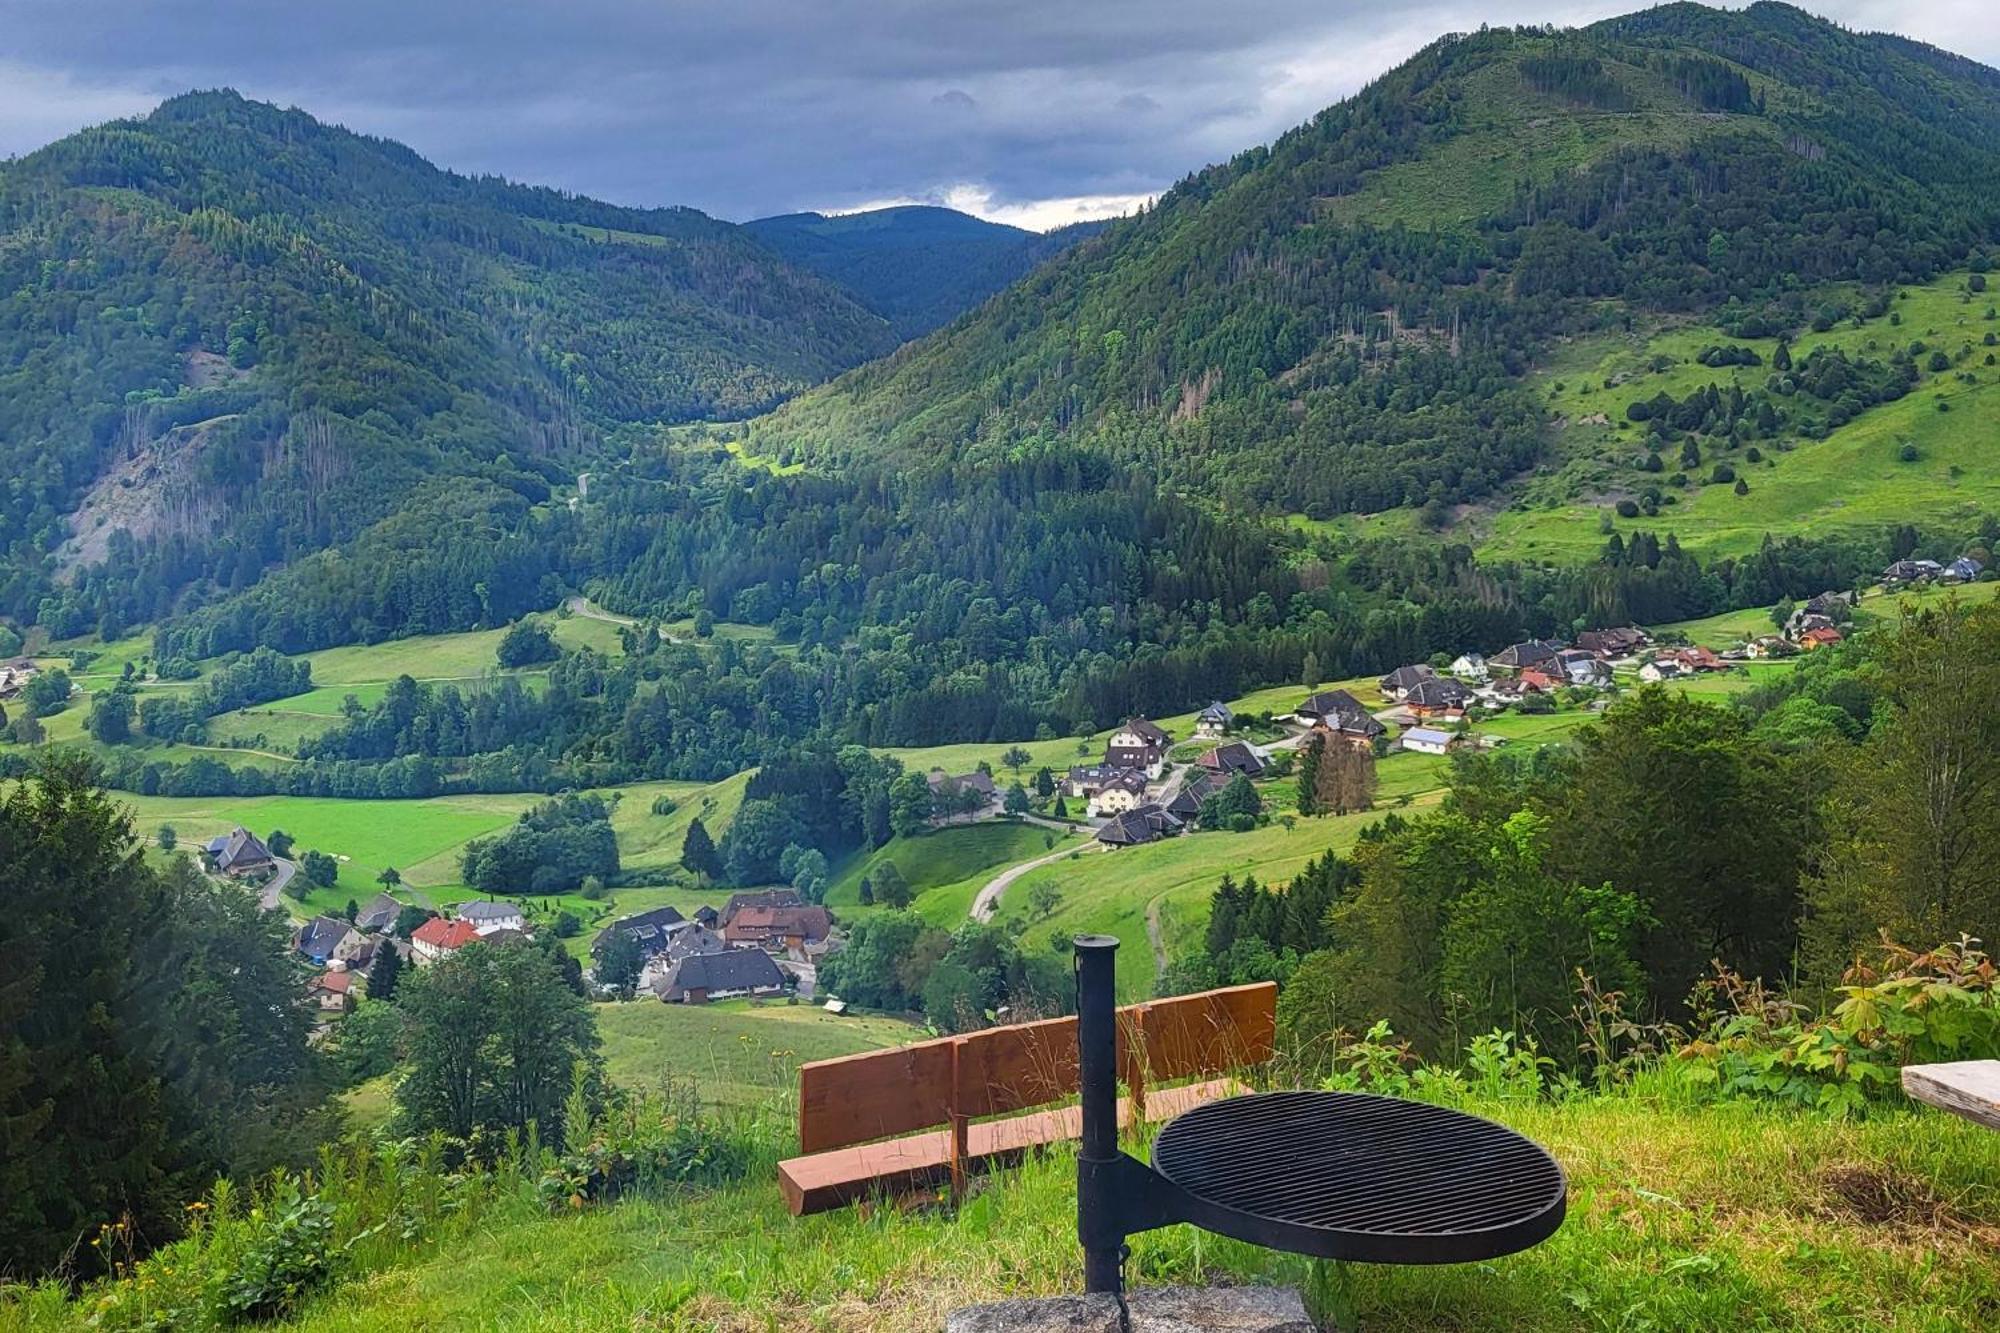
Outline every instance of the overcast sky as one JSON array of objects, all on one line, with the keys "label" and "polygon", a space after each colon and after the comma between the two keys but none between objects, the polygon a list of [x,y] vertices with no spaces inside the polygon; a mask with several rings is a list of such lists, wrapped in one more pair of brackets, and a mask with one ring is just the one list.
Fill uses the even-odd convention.
[{"label": "overcast sky", "polygon": [[[1633,0],[690,0],[0,0],[0,155],[25,152],[84,125],[139,112],[185,89],[225,86],[409,144],[438,165],[560,187],[630,205],[687,204],[737,220],[777,212],[925,199],[1037,228],[1123,211],[1198,167],[1270,138],[1353,91],[1439,34],[1491,23],[1580,23],[1642,6]],[[1808,7],[1855,28],[1896,31],[2000,65],[1999,0],[1807,0]]]}]

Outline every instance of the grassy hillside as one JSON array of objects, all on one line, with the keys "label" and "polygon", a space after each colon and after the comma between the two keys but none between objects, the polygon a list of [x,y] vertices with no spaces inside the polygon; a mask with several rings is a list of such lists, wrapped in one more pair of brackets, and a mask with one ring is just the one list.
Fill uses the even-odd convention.
[{"label": "grassy hillside", "polygon": [[670,1005],[646,997],[629,1003],[594,1006],[609,1078],[625,1087],[653,1089],[668,1081],[691,1087],[710,1104],[740,1107],[785,1106],[796,1097],[796,1068],[802,1063],[908,1043],[926,1034],[899,1019],[865,1015],[833,1015],[814,1005],[758,1004],[740,1001],[704,1006]]}]

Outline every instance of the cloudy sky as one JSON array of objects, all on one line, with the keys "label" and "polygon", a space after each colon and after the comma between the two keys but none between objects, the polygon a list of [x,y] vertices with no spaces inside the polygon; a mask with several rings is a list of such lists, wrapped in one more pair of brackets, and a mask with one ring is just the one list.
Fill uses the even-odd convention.
[{"label": "cloudy sky", "polygon": [[[1440,33],[1492,23],[1580,23],[1642,6],[1639,0],[695,0],[0,0],[0,155],[25,152],[84,125],[135,113],[187,88],[225,86],[411,145],[442,167],[494,173],[636,205],[686,203],[735,220],[784,211],[925,199],[1037,228],[1123,211],[1195,168],[1274,135],[1351,92]],[[1897,31],[2000,65],[1996,0],[1805,0],[1806,6],[1855,28]]]}]

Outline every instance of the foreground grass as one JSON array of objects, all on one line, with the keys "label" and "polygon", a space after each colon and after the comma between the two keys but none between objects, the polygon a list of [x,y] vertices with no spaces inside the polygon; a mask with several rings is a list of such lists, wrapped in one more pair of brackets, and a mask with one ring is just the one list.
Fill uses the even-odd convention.
[{"label": "foreground grass", "polygon": [[[2000,1136],[1938,1113],[1904,1109],[1852,1123],[1743,1103],[1693,1104],[1655,1075],[1639,1090],[1554,1103],[1471,1099],[1464,1108],[1505,1122],[1550,1148],[1571,1177],[1569,1217],[1555,1237],[1529,1252],[1486,1263],[1435,1268],[1347,1267],[1339,1276],[1367,1330],[1919,1330],[1993,1327],[2000,1304]],[[525,1190],[400,1251],[392,1264],[317,1297],[283,1326],[332,1333],[395,1328],[545,1330],[937,1330],[948,1310],[970,1302],[1080,1290],[1081,1270],[1074,1229],[1074,1157],[1063,1147],[988,1179],[961,1209],[873,1207],[791,1219],[772,1178],[789,1120],[765,1110],[754,1127],[764,1152],[743,1184],[706,1194],[546,1216]],[[1133,1284],[1305,1280],[1305,1262],[1177,1226],[1132,1238]],[[50,1298],[0,1312],[6,1329],[67,1328],[66,1311]]]}]

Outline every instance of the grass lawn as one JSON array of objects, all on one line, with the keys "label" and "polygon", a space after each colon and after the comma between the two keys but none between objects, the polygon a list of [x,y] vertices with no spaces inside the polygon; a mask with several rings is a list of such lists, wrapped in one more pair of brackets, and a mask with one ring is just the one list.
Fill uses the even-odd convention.
[{"label": "grass lawn", "polygon": [[1003,821],[950,826],[909,838],[898,837],[864,857],[852,857],[829,887],[826,903],[845,917],[869,910],[859,906],[859,887],[862,877],[873,874],[885,863],[893,863],[916,893],[912,908],[934,924],[950,930],[966,920],[978,889],[1005,867],[1046,853],[1062,835],[1041,826]]},{"label": "grass lawn", "polygon": [[[637,784],[612,790],[621,795],[611,821],[618,840],[622,864],[629,868],[677,865],[688,825],[699,817],[717,844],[740,806],[753,769],[710,784],[668,781]],[[653,802],[663,794],[677,802],[673,813],[663,816],[652,813]]]},{"label": "grass lawn", "polygon": [[927,1034],[900,1019],[867,1015],[833,1015],[814,1005],[733,1001],[704,1006],[670,1005],[644,998],[627,1003],[594,1005],[609,1077],[630,1088],[652,1089],[668,1078],[693,1084],[706,1102],[739,1107],[786,1100],[796,1093],[796,1069],[801,1063],[909,1043]]}]

